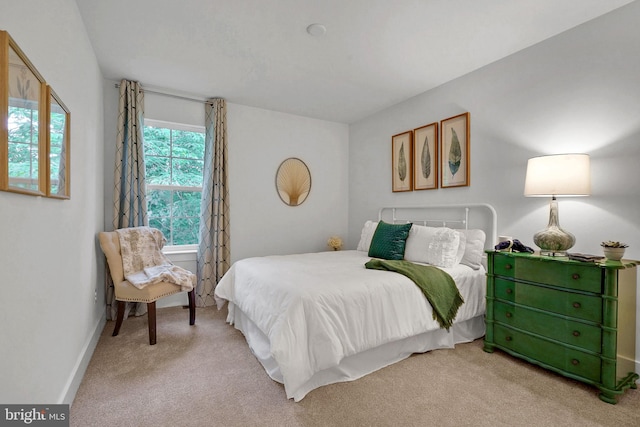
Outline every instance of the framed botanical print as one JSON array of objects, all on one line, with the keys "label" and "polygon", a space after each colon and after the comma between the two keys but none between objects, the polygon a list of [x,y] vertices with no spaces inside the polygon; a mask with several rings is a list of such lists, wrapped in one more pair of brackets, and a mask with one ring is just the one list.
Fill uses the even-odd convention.
[{"label": "framed botanical print", "polygon": [[392,136],[392,192],[412,191],[412,131],[405,132]]},{"label": "framed botanical print", "polygon": [[70,113],[68,109],[50,86],[47,86],[48,110],[48,123],[46,136],[47,160],[47,197],[66,199],[70,198]]},{"label": "framed botanical print", "polygon": [[470,186],[470,116],[468,112],[441,121],[440,132],[441,130],[440,158],[441,184],[441,188]]},{"label": "framed botanical print", "polygon": [[0,31],[0,120],[7,125],[0,127],[0,190],[40,196],[46,195],[45,133],[47,120],[43,119],[46,111],[46,85],[45,81],[15,42],[5,31]]},{"label": "framed botanical print", "polygon": [[23,52],[6,31],[0,31],[0,122],[7,126],[0,126],[0,190],[30,195],[66,199],[70,197],[70,124],[70,112]]},{"label": "framed botanical print", "polygon": [[414,129],[413,134],[413,190],[421,190],[436,189],[438,186],[438,123],[437,122]]}]

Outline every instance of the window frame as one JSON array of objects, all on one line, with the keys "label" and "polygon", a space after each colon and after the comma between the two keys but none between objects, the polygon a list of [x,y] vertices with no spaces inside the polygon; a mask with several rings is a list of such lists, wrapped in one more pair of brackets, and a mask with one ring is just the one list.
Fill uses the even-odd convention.
[{"label": "window frame", "polygon": [[[167,121],[162,120],[145,118],[144,120],[143,127],[149,127],[169,129],[179,131],[193,132],[198,133],[205,134],[205,126],[192,125]],[[204,186],[183,186],[164,184],[153,184],[145,183],[145,189],[148,195],[149,190],[187,191],[198,191],[202,192]],[[196,244],[178,245],[165,245],[162,252],[175,254],[182,253],[196,253],[198,246],[197,242]],[[170,159],[174,158],[171,154]],[[180,157],[175,157],[176,159],[180,159]],[[204,183],[204,176],[203,178],[203,185]]]}]

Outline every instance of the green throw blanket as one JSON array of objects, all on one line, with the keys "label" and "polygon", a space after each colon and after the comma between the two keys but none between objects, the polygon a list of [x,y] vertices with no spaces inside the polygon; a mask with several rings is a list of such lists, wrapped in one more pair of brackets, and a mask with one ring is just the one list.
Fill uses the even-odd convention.
[{"label": "green throw blanket", "polygon": [[458,309],[464,302],[452,277],[444,271],[434,266],[420,265],[402,260],[390,260],[372,259],[365,264],[365,268],[396,272],[410,278],[421,290],[433,308],[433,318],[438,321],[441,327],[449,330],[457,314]]}]

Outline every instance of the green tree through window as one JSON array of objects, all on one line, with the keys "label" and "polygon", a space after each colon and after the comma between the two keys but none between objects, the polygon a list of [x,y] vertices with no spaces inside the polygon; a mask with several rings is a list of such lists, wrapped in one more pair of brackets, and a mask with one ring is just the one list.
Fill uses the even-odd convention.
[{"label": "green tree through window", "polygon": [[204,128],[156,121],[145,119],[144,132],[145,169],[147,184],[147,201],[150,226],[161,230],[167,239],[167,245],[186,245],[197,244],[204,161]]}]

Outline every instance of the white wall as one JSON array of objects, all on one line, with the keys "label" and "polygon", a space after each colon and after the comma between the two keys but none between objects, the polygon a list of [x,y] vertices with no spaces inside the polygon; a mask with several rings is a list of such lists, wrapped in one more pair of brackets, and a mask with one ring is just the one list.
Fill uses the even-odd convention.
[{"label": "white wall", "polygon": [[[375,217],[380,206],[481,202],[491,203],[498,211],[498,233],[516,237],[533,247],[532,235],[546,226],[548,219],[548,200],[523,196],[526,159],[537,155],[570,152],[590,153],[592,165],[592,194],[589,198],[559,199],[560,224],[577,237],[573,251],[600,254],[599,243],[604,240],[620,240],[629,243],[627,258],[640,259],[640,174],[638,170],[640,158],[640,33],[637,28],[640,21],[640,2],[635,2],[611,13],[353,124],[350,128],[349,243],[355,248],[363,222]],[[391,135],[469,111],[471,118],[471,187],[397,193],[391,192]],[[640,336],[636,341],[640,358]],[[640,323],[640,303],[636,318]]]},{"label": "white wall", "polygon": [[[97,256],[96,234],[102,227],[103,208],[102,189],[103,184],[102,141],[103,114],[102,107],[102,77],[74,0],[7,0],[2,3],[0,27],[10,34],[71,111],[71,199],[66,201],[0,192],[0,362],[0,403],[71,403],[104,323],[104,296],[101,288],[103,267]],[[93,297],[97,289],[98,303]]]},{"label": "white wall", "polygon": [[[227,103],[227,130],[228,134],[231,225],[231,261],[251,256],[327,250],[326,241],[332,235],[341,235],[346,241],[347,231],[348,179],[348,125]],[[312,175],[312,188],[309,196],[301,206],[287,207],[280,199],[275,188],[275,174],[280,163],[288,157],[297,157],[305,161]],[[204,126],[204,105],[200,102],[188,101],[148,92],[145,96],[145,118]],[[118,92],[112,81],[105,81],[105,168],[107,175],[105,183],[105,229],[112,229],[112,202],[113,186],[109,171],[113,170],[115,151],[116,120]]]},{"label": "white wall", "polygon": [[[347,231],[348,182],[348,125],[313,119],[234,104],[228,104],[229,167],[230,171],[231,251],[233,261],[246,257],[274,254],[285,254],[328,250],[326,242],[331,235],[341,235],[346,241]],[[296,207],[287,206],[280,200],[275,187],[275,174],[281,162],[290,157],[298,157],[306,163],[311,172],[312,182],[310,194],[303,204]]]}]

